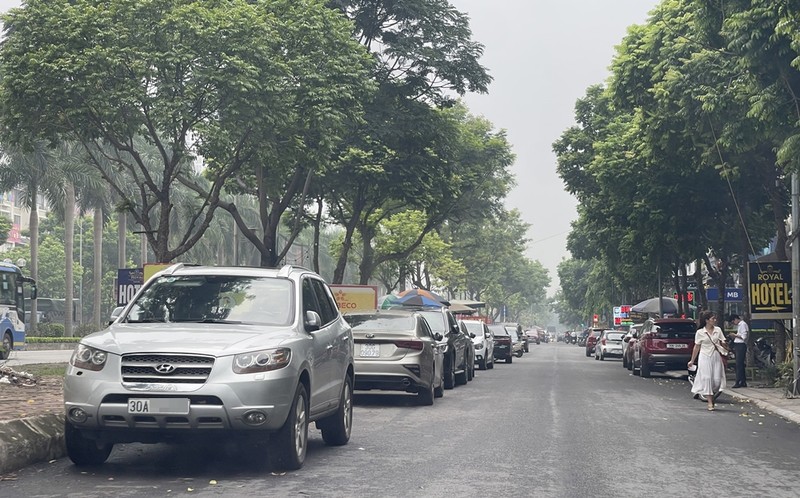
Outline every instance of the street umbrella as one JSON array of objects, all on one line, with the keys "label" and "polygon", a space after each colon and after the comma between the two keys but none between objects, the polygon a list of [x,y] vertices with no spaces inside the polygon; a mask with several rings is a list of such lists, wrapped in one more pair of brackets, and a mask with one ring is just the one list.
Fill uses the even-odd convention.
[{"label": "street umbrella", "polygon": [[423,289],[414,288],[400,293],[394,300],[394,305],[433,307],[441,308],[443,306],[447,306],[451,303],[434,292]]},{"label": "street umbrella", "polygon": [[393,294],[389,294],[378,298],[378,309],[388,309],[392,307],[398,305],[397,300],[397,296]]},{"label": "street umbrella", "polygon": [[[658,296],[641,302],[631,307],[631,311],[641,313],[651,313],[656,314],[661,313],[674,315],[678,313],[678,302],[676,299],[669,297],[661,297],[662,303],[660,308]],[[694,308],[692,305],[690,308]]]}]

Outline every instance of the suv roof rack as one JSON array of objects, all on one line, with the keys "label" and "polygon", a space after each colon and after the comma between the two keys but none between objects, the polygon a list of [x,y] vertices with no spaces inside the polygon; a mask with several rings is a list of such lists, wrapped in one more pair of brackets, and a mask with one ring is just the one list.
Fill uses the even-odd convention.
[{"label": "suv roof rack", "polygon": [[302,266],[286,264],[281,267],[278,272],[278,276],[284,277],[288,277],[291,271],[298,270],[313,271],[308,268]]}]

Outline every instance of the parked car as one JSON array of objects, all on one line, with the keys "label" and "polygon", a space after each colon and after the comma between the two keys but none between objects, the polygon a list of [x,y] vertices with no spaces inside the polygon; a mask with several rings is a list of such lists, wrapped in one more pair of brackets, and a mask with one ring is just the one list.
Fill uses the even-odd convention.
[{"label": "parked car", "polygon": [[457,385],[465,385],[474,374],[474,364],[473,355],[474,347],[470,338],[461,332],[454,314],[445,308],[420,308],[419,312],[426,318],[433,332],[441,334],[443,338],[439,343],[446,346],[444,361],[444,389],[451,389]]},{"label": "parked car", "polygon": [[68,457],[78,466],[102,464],[117,443],[201,440],[260,442],[263,438],[270,449],[266,452],[274,469],[298,469],[303,465],[307,452],[309,422],[314,422],[328,445],[343,445],[349,441],[352,421],[353,341],[351,329],[339,312],[331,290],[317,273],[291,265],[278,269],[239,267],[210,267],[175,264],[151,277],[109,328],[83,337],[71,357],[64,380],[65,440]]},{"label": "parked car", "polygon": [[443,361],[444,354],[438,342],[443,339],[441,334],[432,331],[426,319],[419,312],[398,310],[380,310],[375,312],[349,314],[345,317],[352,328],[355,347],[354,355],[355,377],[354,390],[391,390],[417,394],[419,405],[433,405],[435,397],[440,397],[444,394],[443,375],[444,366]]},{"label": "parked car", "polygon": [[606,357],[622,357],[622,338],[626,335],[624,331],[613,329],[606,329],[601,334],[595,348],[595,358],[599,360],[605,360]]},{"label": "parked car", "polygon": [[633,348],[632,347],[637,339],[643,324],[633,324],[629,329],[627,333],[623,337],[623,341],[622,345],[623,349],[623,359],[622,366],[629,370],[631,369]]},{"label": "parked car", "polygon": [[480,370],[492,369],[494,365],[494,340],[491,332],[485,322],[477,320],[460,320],[459,325],[463,330],[471,335],[474,347],[474,354],[475,362]]},{"label": "parked car", "polygon": [[493,334],[494,342],[494,360],[505,360],[506,363],[512,363],[513,359],[513,349],[512,351],[513,342],[512,338],[505,326],[501,324],[488,325],[489,330]]},{"label": "parked car", "polygon": [[603,330],[602,328],[593,328],[585,330],[583,336],[585,337],[584,341],[585,347],[585,353],[586,357],[592,356],[595,352],[596,344]]},{"label": "parked car", "polygon": [[694,321],[690,319],[672,318],[650,319],[643,324],[639,337],[634,346],[632,365],[632,370],[635,376],[639,374],[643,377],[650,377],[652,371],[685,370],[694,348],[694,339],[697,327]]}]

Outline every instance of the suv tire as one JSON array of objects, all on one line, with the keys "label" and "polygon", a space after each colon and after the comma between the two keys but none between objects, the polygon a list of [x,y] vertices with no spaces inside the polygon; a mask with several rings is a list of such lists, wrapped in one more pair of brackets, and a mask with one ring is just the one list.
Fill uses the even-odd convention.
[{"label": "suv tire", "polygon": [[506,363],[509,364],[511,364],[513,361],[513,356],[509,354],[509,355],[506,359]]},{"label": "suv tire", "polygon": [[352,425],[353,409],[353,380],[348,376],[345,381],[342,390],[339,407],[335,413],[321,420],[319,424],[324,442],[330,446],[341,446],[347,444],[350,438]]},{"label": "suv tire", "polygon": [[308,397],[304,386],[301,382],[297,387],[287,420],[281,428],[270,437],[269,457],[271,466],[274,470],[297,470],[303,466],[308,447]]},{"label": "suv tire", "polygon": [[69,421],[65,421],[65,444],[68,456],[73,463],[78,466],[94,466],[103,464],[107,459],[113,448],[113,444],[108,443],[104,444],[100,444],[95,440],[84,437],[79,430],[72,425]]}]

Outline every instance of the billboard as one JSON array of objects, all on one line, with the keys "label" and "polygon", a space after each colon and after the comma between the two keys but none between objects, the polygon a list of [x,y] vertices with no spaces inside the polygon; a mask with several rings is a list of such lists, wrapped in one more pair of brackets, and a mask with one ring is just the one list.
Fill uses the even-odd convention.
[{"label": "billboard", "polygon": [[749,278],[749,308],[752,319],[792,319],[792,299],[791,292],[792,286],[791,263],[787,261],[779,262],[748,262]]},{"label": "billboard", "polygon": [[377,286],[363,285],[329,285],[332,291],[338,307],[341,313],[364,311],[372,311],[377,309],[377,304],[378,290]]}]

